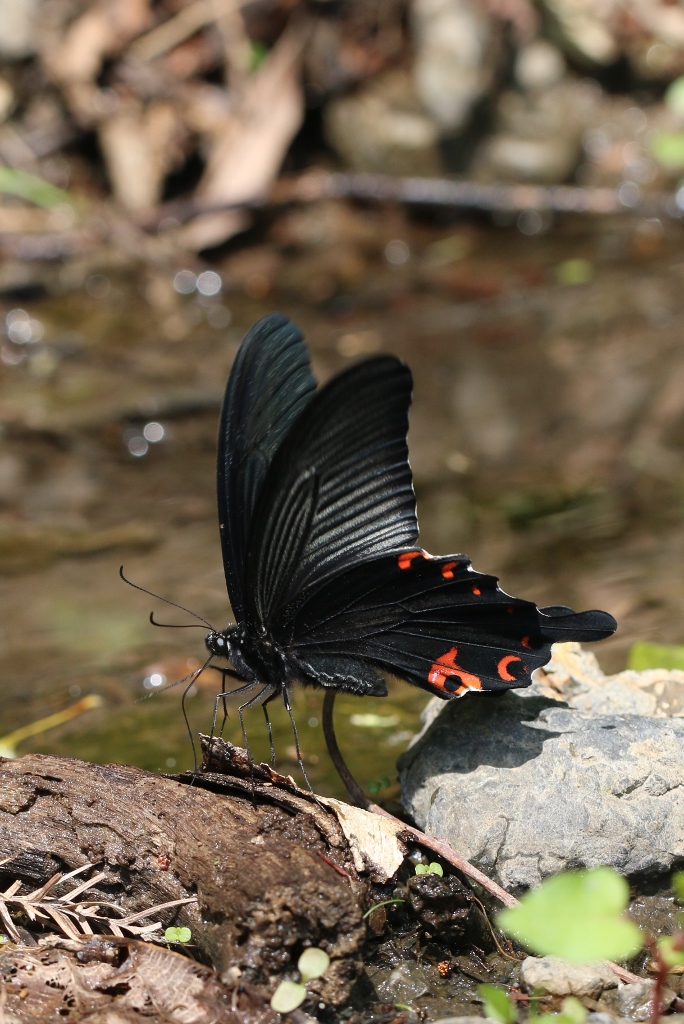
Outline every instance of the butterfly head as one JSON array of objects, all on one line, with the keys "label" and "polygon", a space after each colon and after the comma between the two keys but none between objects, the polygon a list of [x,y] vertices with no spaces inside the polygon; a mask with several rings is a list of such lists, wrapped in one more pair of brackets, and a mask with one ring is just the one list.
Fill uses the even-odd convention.
[{"label": "butterfly head", "polygon": [[205,639],[205,643],[208,650],[214,655],[219,657],[230,658],[232,645],[231,644],[231,637],[235,632],[237,627],[232,626],[222,631],[211,630],[207,635]]}]

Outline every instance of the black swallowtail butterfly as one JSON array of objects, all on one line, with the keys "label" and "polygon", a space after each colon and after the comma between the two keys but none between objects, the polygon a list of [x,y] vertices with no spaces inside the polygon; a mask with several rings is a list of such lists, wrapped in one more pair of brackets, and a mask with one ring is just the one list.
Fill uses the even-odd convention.
[{"label": "black swallowtail butterfly", "polygon": [[245,336],[230,372],[220,419],[217,477],[221,543],[228,593],[237,624],[206,635],[210,655],[227,660],[233,668],[220,670],[245,684],[232,692],[257,690],[244,705],[265,704],[279,694],[290,712],[290,689],[295,682],[363,695],[386,695],[383,670],[446,700],[471,691],[493,691],[530,685],[532,671],[548,662],[555,641],[594,641],[611,635],[617,626],[613,616],[599,610],[577,613],[562,605],[543,608],[503,593],[495,577],[474,571],[466,555],[431,556],[419,546],[415,498],[406,439],[413,378],[408,367],[395,356],[378,355],[350,367],[317,390],[303,336],[286,317],[274,313],[258,321]]}]

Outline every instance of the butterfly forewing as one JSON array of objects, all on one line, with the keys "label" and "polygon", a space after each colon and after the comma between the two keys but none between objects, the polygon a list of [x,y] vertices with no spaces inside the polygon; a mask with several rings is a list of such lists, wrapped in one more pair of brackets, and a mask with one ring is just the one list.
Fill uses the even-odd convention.
[{"label": "butterfly forewing", "polygon": [[229,595],[235,616],[240,621],[244,618],[246,582],[244,578],[247,540],[257,500],[270,464],[282,441],[315,393],[316,382],[311,372],[307,349],[300,331],[282,314],[271,314],[252,327],[241,344],[228,380],[220,421],[217,464],[218,506],[224,567]]},{"label": "butterfly forewing", "polygon": [[314,588],[342,565],[352,565],[371,556],[415,545],[418,533],[413,486],[406,440],[412,381],[409,369],[394,357],[375,357],[338,375],[315,395],[289,433],[273,461],[263,485],[249,539],[248,575],[253,603],[246,616],[269,627],[282,608],[292,602],[307,587]]}]

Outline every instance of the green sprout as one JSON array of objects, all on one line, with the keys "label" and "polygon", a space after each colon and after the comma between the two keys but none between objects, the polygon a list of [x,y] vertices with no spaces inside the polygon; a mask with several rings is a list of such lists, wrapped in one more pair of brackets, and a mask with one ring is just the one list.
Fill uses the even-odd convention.
[{"label": "green sprout", "polygon": [[421,875],[434,874],[443,877],[443,869],[439,863],[435,862],[432,862],[428,865],[420,863],[415,865],[415,875]]},{"label": "green sprout", "polygon": [[17,196],[44,208],[52,208],[59,205],[69,205],[72,201],[71,196],[63,190],[53,185],[44,179],[25,171],[0,164],[0,193]]},{"label": "green sprout", "polygon": [[382,775],[375,779],[368,780],[367,787],[368,791],[372,794],[378,794],[382,788],[388,788],[391,784],[389,779],[386,775]]},{"label": "green sprout", "polygon": [[184,944],[189,942],[192,938],[192,934],[190,929],[186,927],[169,927],[165,930],[164,937],[168,943],[180,943]]},{"label": "green sprout", "polygon": [[301,983],[286,980],[279,983],[272,997],[270,1005],[272,1009],[281,1014],[289,1013],[298,1008],[303,1002],[307,996],[306,984],[310,981],[322,976],[329,967],[330,961],[328,955],[321,949],[314,946],[305,950],[299,958],[297,967],[301,977]]}]

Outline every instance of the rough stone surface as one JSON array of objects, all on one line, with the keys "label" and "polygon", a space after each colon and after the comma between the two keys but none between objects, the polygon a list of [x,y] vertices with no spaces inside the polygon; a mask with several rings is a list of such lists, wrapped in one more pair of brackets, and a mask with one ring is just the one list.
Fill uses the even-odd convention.
[{"label": "rough stone surface", "polygon": [[[426,729],[400,761],[404,805],[425,832],[448,838],[458,852],[508,888],[537,886],[543,878],[564,869],[609,864],[624,874],[667,872],[684,854],[684,719],[655,713],[592,715],[592,685],[597,705],[609,698],[613,707],[644,694],[644,687],[607,679],[595,665],[593,685],[585,672],[581,683],[567,671],[569,699],[583,702],[583,713],[560,702],[561,686],[553,687],[553,671],[534,682],[535,693],[523,690],[491,695],[471,694],[461,700],[426,708]],[[556,693],[556,701],[540,694],[540,690]],[[569,654],[582,660],[575,644]]]},{"label": "rough stone surface", "polygon": [[574,964],[557,957],[548,956],[542,958],[528,957],[521,965],[521,978],[529,992],[540,989],[549,994],[561,997],[566,996],[586,997],[597,1000],[604,989],[617,987],[617,977],[607,965],[599,963],[589,964]]},{"label": "rough stone surface", "polygon": [[406,1002],[430,993],[430,986],[424,967],[415,961],[409,961],[398,964],[391,972],[387,978],[375,985],[378,997],[390,1003],[397,1002]]},{"label": "rough stone surface", "polygon": [[[618,1011],[625,1019],[633,1021],[645,1021],[650,1019],[653,995],[654,982],[650,980],[643,980],[622,986],[619,990],[617,996],[617,1005]],[[661,1007],[664,1011],[671,1005],[675,998],[675,993],[668,988],[663,988]]]}]

